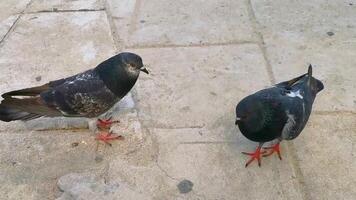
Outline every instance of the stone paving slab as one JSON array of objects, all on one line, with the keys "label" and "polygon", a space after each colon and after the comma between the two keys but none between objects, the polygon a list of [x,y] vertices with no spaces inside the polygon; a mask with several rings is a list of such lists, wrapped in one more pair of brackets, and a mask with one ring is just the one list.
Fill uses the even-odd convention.
[{"label": "stone paving slab", "polygon": [[245,0],[225,0],[191,1],[187,0],[167,1],[152,0],[148,1],[134,0],[114,1],[110,0],[109,3],[112,16],[116,25],[116,32],[126,46],[144,46],[167,45],[183,45],[213,43],[225,43],[243,41],[256,41],[256,37],[249,19],[247,8],[247,4]]},{"label": "stone paving slab", "polygon": [[56,182],[57,178],[74,171],[79,171],[91,169],[98,169],[103,168],[103,162],[97,162],[101,160],[95,159],[97,155],[95,151],[96,143],[93,138],[87,131],[71,131],[60,131],[32,132],[23,133],[5,132],[0,133],[1,137],[0,142],[1,146],[0,157],[0,178],[1,182],[0,191],[0,199],[17,199],[24,194],[22,192],[26,193],[33,199],[53,199],[53,195],[56,191]]},{"label": "stone paving slab", "polygon": [[[124,140],[116,141],[112,142],[112,147],[94,140],[95,133],[87,129],[54,130],[36,131],[29,129],[20,129],[16,131],[0,131],[1,138],[0,143],[2,146],[0,153],[0,162],[1,168],[0,175],[0,179],[3,183],[0,195],[7,197],[13,195],[16,200],[16,192],[23,191],[33,194],[33,199],[53,199],[54,196],[63,198],[70,194],[78,194],[77,190],[70,190],[62,188],[62,192],[58,191],[56,184],[59,178],[68,174],[76,172],[83,173],[89,173],[101,180],[105,178],[108,171],[107,167],[114,158],[122,158],[130,162],[137,162],[138,157],[140,157],[141,149],[146,150],[145,145],[146,135],[137,119],[137,114],[127,109],[114,116],[115,119],[120,119],[120,124],[112,126],[112,129],[115,134],[124,135]],[[66,182],[67,187],[80,187],[76,183],[70,182]],[[101,188],[101,182],[96,183],[88,181],[82,184],[98,184]],[[124,181],[120,181],[116,183],[125,185]],[[97,193],[105,192],[98,188]],[[148,151],[144,151],[145,156]],[[78,175],[84,177],[86,175]],[[103,189],[108,188],[103,186]]]},{"label": "stone paving slab", "polygon": [[26,7],[30,0],[4,0],[0,2],[1,11],[0,14],[0,42],[9,30],[18,17],[19,16],[18,14],[22,12]]},{"label": "stone paving slab", "polygon": [[110,183],[106,183],[105,179],[103,178],[96,177],[92,174],[83,174],[71,173],[60,178],[58,182],[59,187],[64,193],[56,200],[81,199],[94,199],[101,200],[99,199],[114,200],[118,200],[123,199],[127,200],[148,199],[145,196],[132,190],[127,184],[120,182]]},{"label": "stone paving slab", "polygon": [[[2,81],[0,91],[4,92],[25,87],[40,85],[52,80],[58,79],[72,75],[94,67],[102,61],[110,57],[114,54],[114,49],[111,35],[105,12],[101,12],[75,13],[50,13],[30,14],[22,16],[12,34],[8,37],[0,51],[0,78]],[[19,79],[20,77],[21,81],[13,81]],[[21,48],[21,54],[18,53]]]},{"label": "stone paving slab", "polygon": [[[285,160],[281,162],[275,156],[268,158],[262,159],[262,167],[258,168],[256,163],[252,164],[248,169],[244,167],[247,157],[241,154],[241,150],[247,150],[241,148],[241,140],[234,143],[212,142],[206,142],[198,143],[205,137],[191,129],[154,129],[159,146],[159,155],[157,161],[161,167],[169,175],[178,180],[188,179],[194,184],[193,191],[206,199],[300,199],[301,195],[298,190],[298,184],[295,178],[294,172],[289,164],[287,155],[283,154]],[[195,143],[190,143],[187,141],[199,141]],[[250,146],[256,146],[251,141]],[[264,192],[259,192],[262,187]]]},{"label": "stone paving slab", "polygon": [[[145,126],[152,127],[164,127],[168,128],[183,127],[192,127],[215,126],[220,118],[224,118],[234,125],[234,115],[236,104],[246,95],[265,87],[269,85],[267,74],[265,68],[263,57],[257,45],[251,44],[245,45],[218,46],[183,48],[172,48],[136,49],[132,50],[145,58],[145,63],[150,64],[151,74],[141,78],[137,85],[137,93],[138,105],[140,109],[140,116]],[[259,78],[252,79],[252,75]]]},{"label": "stone paving slab", "polygon": [[[320,200],[329,199],[340,199],[351,200],[356,197],[356,141],[356,137],[355,133],[356,127],[356,115],[341,115],[329,116],[313,115],[302,135],[295,140],[295,147],[297,151],[297,156],[308,192],[310,199]],[[330,124],[330,126],[325,125]]]},{"label": "stone paving slab", "polygon": [[71,10],[95,10],[104,9],[104,0],[53,0],[33,0],[30,5],[26,12],[56,11]]},{"label": "stone paving slab", "polygon": [[[21,16],[8,36],[0,43],[0,92],[41,84],[94,67],[103,60],[113,55],[115,49],[111,33],[117,34],[114,38],[118,49],[125,48],[142,56],[145,64],[149,64],[152,74],[141,76],[133,92],[109,113],[122,122],[111,128],[114,132],[125,136],[125,140],[113,142],[112,147],[95,142],[93,133],[86,129],[33,131],[39,129],[59,128],[66,128],[71,122],[60,119],[44,119],[27,123],[0,123],[0,182],[0,199],[57,199],[61,200],[88,199],[258,199],[354,199],[356,186],[354,136],[356,120],[354,114],[339,112],[313,113],[305,130],[295,141],[282,143],[282,162],[276,156],[262,159],[262,167],[258,168],[256,163],[245,169],[244,164],[248,158],[239,152],[255,150],[256,144],[243,137],[234,124],[234,111],[236,104],[242,97],[270,85],[268,73],[273,72],[277,81],[282,81],[305,72],[308,63],[315,64],[315,76],[324,80],[326,88],[316,100],[316,111],[355,111],[355,85],[353,80],[355,49],[355,2],[317,0],[302,2],[276,0],[256,1],[158,1],[127,0],[106,2],[99,0],[81,1],[33,0],[25,14]],[[25,1],[1,1],[0,7],[0,39],[6,33],[29,2]],[[80,120],[72,126],[79,128],[87,128],[87,121]],[[103,9],[104,2],[108,6],[105,11],[91,11]],[[187,45],[192,47],[166,47]],[[260,43],[261,34],[265,43]]]},{"label": "stone paving slab", "polygon": [[[289,164],[287,155],[284,156],[285,161],[281,162],[276,158],[271,157],[263,160],[263,165],[261,169],[255,166],[245,169],[244,164],[246,158],[241,154],[237,143],[233,144],[229,143],[204,143],[190,144],[185,142],[190,141],[194,141],[201,136],[192,129],[152,129],[152,137],[153,143],[148,142],[134,154],[130,155],[131,159],[127,160],[123,157],[114,157],[111,159],[108,177],[108,185],[117,182],[125,182],[132,190],[145,195],[145,199],[240,199],[301,199],[301,195],[295,175]],[[184,180],[190,180],[193,184],[192,189],[184,193],[177,186]],[[263,187],[263,193],[258,192]]]},{"label": "stone paving slab", "polygon": [[2,41],[14,23],[15,23],[16,19],[18,19],[19,15],[13,15],[9,16],[9,17],[5,19],[0,21],[0,41]]},{"label": "stone paving slab", "polygon": [[[39,13],[22,15],[16,26],[3,43],[0,49],[0,74],[2,82],[0,87],[1,93],[15,89],[43,84],[49,81],[65,77],[94,67],[102,61],[113,55],[115,51],[107,18],[105,11],[95,12]],[[72,123],[71,128],[88,128],[86,120],[81,119],[77,122],[71,120],[55,119],[40,119],[36,121],[25,123],[19,122],[1,123],[0,131],[2,148],[0,152],[0,159],[1,167],[0,178],[2,182],[0,199],[18,199],[22,197],[26,199],[53,199],[59,191],[56,186],[57,179],[66,174],[78,171],[80,172],[93,170],[97,173],[105,169],[105,145],[95,142],[93,133],[89,129],[56,130],[47,130],[66,128]],[[140,127],[137,121],[137,114],[130,114],[134,105],[130,94],[124,102],[120,103],[116,108],[130,113],[126,114],[120,113],[122,120],[121,127],[113,127],[114,131],[119,134],[124,130],[133,135],[127,138],[127,142],[122,143],[126,151],[133,151],[140,135]],[[35,129],[48,129],[44,131],[35,132]]]},{"label": "stone paving slab", "polygon": [[355,66],[356,46],[356,5],[346,1],[331,1],[317,0],[305,2],[288,1],[280,0],[257,1],[253,0],[252,5],[266,44],[267,54],[277,81],[281,81],[306,72],[307,67],[310,63],[315,65],[314,74],[324,82],[325,88],[317,100],[315,110],[330,111],[340,110],[347,111],[356,111],[356,94],[349,91],[355,91],[356,84],[351,74],[356,74]]}]

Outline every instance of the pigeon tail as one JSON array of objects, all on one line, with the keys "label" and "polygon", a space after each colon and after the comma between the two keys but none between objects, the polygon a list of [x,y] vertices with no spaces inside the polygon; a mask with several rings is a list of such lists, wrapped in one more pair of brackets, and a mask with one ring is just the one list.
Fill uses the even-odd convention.
[{"label": "pigeon tail", "polygon": [[25,112],[15,109],[2,105],[0,105],[0,120],[6,122],[8,122],[17,120],[21,120],[25,121],[41,117],[42,116],[37,114]]},{"label": "pigeon tail", "polygon": [[40,95],[40,93],[49,89],[50,88],[49,84],[46,84],[41,86],[29,88],[18,90],[13,91],[5,93],[1,96],[4,98],[8,96],[35,96]]},{"label": "pigeon tail", "polygon": [[56,110],[49,107],[41,101],[40,97],[18,98],[14,98],[9,96],[5,96],[4,100],[1,102],[0,107],[0,120],[8,122],[10,121],[19,120],[24,120],[24,121],[33,119],[38,118],[42,116],[58,116],[60,113]]}]

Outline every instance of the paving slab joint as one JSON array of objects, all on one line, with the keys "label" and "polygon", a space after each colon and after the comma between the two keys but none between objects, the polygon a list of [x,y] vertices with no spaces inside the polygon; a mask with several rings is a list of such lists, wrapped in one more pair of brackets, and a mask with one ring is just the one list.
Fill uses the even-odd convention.
[{"label": "paving slab joint", "polygon": [[276,82],[272,68],[271,64],[268,58],[264,40],[263,35],[259,30],[259,24],[256,18],[251,1],[252,0],[247,0],[247,2],[248,14],[253,27],[255,33],[258,39],[258,43],[259,47],[261,50],[266,64],[266,68],[271,84],[275,84]]},{"label": "paving slab joint", "polygon": [[100,8],[98,9],[69,9],[65,10],[51,9],[47,10],[31,11],[27,11],[22,14],[28,14],[45,13],[58,13],[75,12],[96,12],[103,11],[106,9],[104,8]]},{"label": "paving slab joint", "polygon": [[312,200],[312,199],[304,180],[304,176],[301,170],[300,165],[298,162],[298,159],[296,154],[296,150],[293,142],[291,141],[292,142],[288,142],[288,144],[284,145],[289,158],[289,164],[290,162],[296,177],[298,185],[295,187],[298,187],[302,196],[303,200]]},{"label": "paving slab joint", "polygon": [[336,110],[334,111],[313,111],[313,114],[318,115],[325,115],[323,116],[328,115],[356,115],[356,111],[349,110],[351,111],[343,110]]},{"label": "paving slab joint", "polygon": [[133,14],[131,17],[130,22],[130,26],[128,32],[130,36],[136,29],[136,20],[138,17],[142,3],[142,1],[140,0],[136,0],[135,3]]},{"label": "paving slab joint", "polygon": [[153,125],[148,128],[166,129],[201,129],[205,127],[205,124],[197,125],[185,125],[181,126],[167,125],[161,125],[152,123]]},{"label": "paving slab joint", "polygon": [[[256,17],[255,12],[253,8],[251,0],[247,0],[248,13],[254,29],[254,31],[257,36],[259,41],[258,43],[263,55],[266,65],[266,70],[268,74],[270,81],[272,85],[276,83],[276,81],[271,64],[268,58],[264,39],[263,35],[260,30],[260,25]],[[289,142],[287,149],[287,153],[290,157],[289,162],[291,165],[295,174],[296,174],[296,178],[298,182],[298,186],[297,186],[300,190],[301,195],[304,200],[308,200],[311,199],[308,191],[305,184],[304,183],[304,177],[299,163],[297,159],[296,152],[293,142]]]},{"label": "paving slab joint", "polygon": [[189,47],[201,47],[220,46],[239,45],[245,45],[254,44],[258,45],[259,42],[258,41],[250,40],[243,40],[239,41],[235,41],[216,43],[200,43],[182,44],[170,44],[144,45],[139,45],[127,46],[124,48],[129,49],[146,49],[165,48],[170,48]]},{"label": "paving slab joint", "polygon": [[124,49],[124,45],[122,40],[116,32],[116,26],[114,22],[114,18],[111,12],[108,1],[105,1],[105,10],[107,18],[107,19],[109,23],[111,34],[113,41],[113,42],[115,46],[115,53],[119,53],[120,52]]}]

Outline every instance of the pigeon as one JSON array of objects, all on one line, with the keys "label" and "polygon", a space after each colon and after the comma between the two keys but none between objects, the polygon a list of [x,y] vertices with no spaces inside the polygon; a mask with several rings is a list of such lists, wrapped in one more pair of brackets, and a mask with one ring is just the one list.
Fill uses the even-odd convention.
[{"label": "pigeon", "polygon": [[[52,81],[41,86],[12,91],[2,94],[3,99],[0,105],[0,120],[6,122],[18,120],[26,121],[38,118],[43,116],[48,117],[58,117],[56,116],[95,118],[106,112],[125,96],[129,92],[136,82],[141,71],[148,74],[149,73],[143,64],[141,57],[133,53],[125,52],[116,55],[102,62],[96,67],[70,77]],[[98,119],[97,123],[98,127],[108,127],[117,121]],[[97,139],[107,142],[109,140],[119,138],[110,134],[105,135],[100,135]]]},{"label": "pigeon", "polygon": [[[325,88],[322,82],[312,76],[312,65],[309,65],[307,73],[290,80],[279,83],[269,88],[261,90],[242,99],[236,106],[236,119],[235,123],[239,128],[242,133],[247,139],[260,143],[254,153],[241,152],[251,157],[247,162],[245,166],[246,167],[256,159],[261,167],[261,155],[264,157],[271,155],[275,152],[277,153],[280,160],[282,160],[279,143],[283,140],[291,140],[296,138],[301,132],[305,126],[308,120],[312,110],[312,106],[317,94]],[[265,142],[273,141],[277,139],[277,143],[269,147],[261,149]]]}]

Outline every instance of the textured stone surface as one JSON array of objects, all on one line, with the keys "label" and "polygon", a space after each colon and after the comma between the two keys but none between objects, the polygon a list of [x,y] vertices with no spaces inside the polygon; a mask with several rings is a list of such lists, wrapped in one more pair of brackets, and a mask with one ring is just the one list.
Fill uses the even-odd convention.
[{"label": "textured stone surface", "polygon": [[[0,50],[0,79],[3,81],[0,87],[0,91],[4,92],[25,87],[40,85],[52,80],[63,78],[94,67],[105,59],[113,55],[114,49],[110,32],[106,16],[104,12],[80,12],[76,13],[47,13],[31,14],[22,16],[13,32],[4,43],[3,47]],[[39,74],[42,78],[39,82],[35,79]],[[21,49],[21,53],[19,55],[19,49]],[[14,81],[19,79],[22,81]]]},{"label": "textured stone surface", "polygon": [[162,44],[160,45],[183,44],[222,43],[233,42],[238,41],[255,40],[255,36],[248,15],[247,4],[245,0],[233,0],[225,1],[221,0],[195,1],[182,0],[172,1],[161,1],[157,0],[145,1],[123,0],[125,1],[109,1],[111,6],[110,9],[117,27],[116,28],[117,33],[123,40],[126,46],[147,46]]},{"label": "textured stone surface", "polygon": [[[90,12],[86,13],[48,13],[30,14],[22,16],[12,34],[9,36],[0,50],[0,78],[3,80],[0,89],[1,93],[16,89],[45,84],[49,81],[60,79],[83,71],[94,67],[102,61],[113,55],[114,49],[106,16],[104,12]],[[74,120],[58,120],[46,119],[33,123],[31,122],[26,125],[31,130],[37,130],[53,128],[63,128],[70,127],[85,128],[88,126],[87,121],[82,119]],[[23,123],[13,122],[10,124],[19,124],[23,128]],[[17,53],[21,48],[21,54]],[[37,79],[39,75],[42,79]]]},{"label": "textured stone surface", "polygon": [[1,137],[0,142],[1,146],[0,157],[0,180],[2,183],[0,187],[0,199],[18,199],[26,193],[28,193],[29,198],[36,199],[53,199],[54,195],[56,179],[64,175],[73,171],[79,171],[89,169],[99,169],[103,167],[103,162],[95,162],[96,152],[95,150],[96,144],[93,138],[87,131],[76,131],[70,130],[70,131],[22,132],[0,132]]},{"label": "textured stone surface", "polygon": [[[356,194],[356,159],[356,137],[355,133],[356,127],[356,115],[349,115],[323,116],[313,115],[308,127],[303,131],[303,135],[295,141],[295,146],[297,150],[297,155],[305,181],[306,186],[311,199],[321,200],[324,199],[346,199],[350,200],[355,198]],[[330,126],[326,126],[326,124],[330,124]]]},{"label": "textured stone surface", "polygon": [[[261,53],[256,45],[235,45],[230,46],[199,47],[189,48],[169,48],[155,49],[133,50],[145,58],[145,62],[150,65],[151,73],[149,76],[141,77],[141,81],[137,84],[137,90],[141,116],[144,120],[145,125],[159,127],[191,127],[216,126],[219,121],[230,123],[229,125],[234,124],[234,112],[236,104],[240,100],[246,95],[252,92],[269,85],[267,74],[265,70],[264,61]],[[250,73],[259,78],[253,79],[249,76]]]},{"label": "textured stone surface", "polygon": [[[177,184],[182,180],[187,179],[194,183],[192,193],[200,196],[204,199],[299,199],[301,198],[295,177],[292,169],[288,162],[288,156],[283,154],[284,160],[280,162],[276,156],[262,159],[262,167],[259,169],[256,162],[248,168],[244,168],[244,164],[248,158],[242,155],[240,152],[248,150],[247,145],[252,149],[256,146],[251,142],[247,143],[247,141],[239,136],[234,142],[223,141],[219,142],[208,142],[205,134],[199,134],[198,130],[192,129],[155,129],[159,146],[159,154],[157,162],[164,171],[176,180]],[[262,187],[264,192],[258,192]]]},{"label": "textured stone surface", "polygon": [[[40,119],[30,122],[0,123],[0,200],[28,199],[32,200],[55,199],[61,200],[132,199],[178,200],[226,199],[353,199],[356,195],[355,156],[355,80],[355,16],[356,2],[317,0],[298,2],[286,0],[185,1],[101,0],[77,1],[61,0],[33,0],[28,6],[29,0],[0,1],[0,63],[0,93],[15,89],[38,85],[94,67],[100,62],[114,54],[115,48],[139,53],[152,72],[140,77],[134,90],[103,117],[112,116],[121,122],[112,127],[113,132],[124,136],[125,140],[113,141],[111,147],[95,141],[93,130],[95,120],[57,118],[53,119]],[[291,142],[282,142],[282,162],[275,156],[263,158],[261,169],[254,163],[244,169],[247,158],[240,151],[253,151],[257,145],[243,137],[234,123],[234,111],[237,102],[246,95],[270,85],[270,78],[282,81],[305,72],[309,63],[315,64],[314,75],[324,81],[326,88],[316,100],[315,109],[306,128],[298,138]],[[17,23],[9,30],[17,18]]]},{"label": "textured stone surface", "polygon": [[312,0],[314,1],[297,2],[292,0],[275,0],[261,1],[253,0],[252,5],[261,28],[266,45],[268,58],[270,61],[277,81],[281,81],[306,72],[309,63],[315,65],[314,74],[324,82],[325,88],[317,102],[315,109],[324,111],[345,110],[349,110],[356,111],[356,94],[349,91],[356,91],[356,83],[351,75],[356,73],[355,65],[356,45],[356,7],[352,2],[342,1]]},{"label": "textured stone surface", "polygon": [[107,183],[104,178],[96,177],[91,174],[79,174],[71,173],[60,178],[58,182],[58,186],[64,193],[56,200],[69,200],[92,199],[101,199],[116,200],[123,199],[127,200],[146,199],[143,195],[134,191],[126,184],[121,182]]},{"label": "textured stone surface", "polygon": [[47,11],[55,11],[60,10],[58,11],[65,10],[78,10],[99,9],[103,9],[104,7],[104,0],[33,0],[30,5],[28,10],[26,10],[30,12]]},{"label": "textured stone surface", "polygon": [[0,41],[2,40],[5,35],[9,30],[18,17],[18,14],[22,12],[26,7],[30,0],[2,0],[0,3],[1,12],[0,13]]}]

